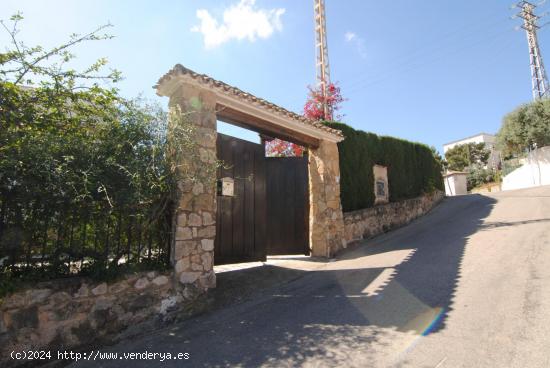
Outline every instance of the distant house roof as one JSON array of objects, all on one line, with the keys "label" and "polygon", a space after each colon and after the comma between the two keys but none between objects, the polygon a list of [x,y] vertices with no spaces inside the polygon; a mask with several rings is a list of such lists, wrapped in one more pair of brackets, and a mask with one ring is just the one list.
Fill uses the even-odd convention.
[{"label": "distant house roof", "polygon": [[486,135],[494,137],[496,136],[494,134],[484,133],[486,132],[481,132],[481,133],[464,138],[450,142],[443,144],[445,146],[452,144],[453,144],[466,140],[474,138],[479,136]]},{"label": "distant house roof", "polygon": [[448,171],[446,174],[442,175],[445,177],[457,175],[468,175],[468,173],[460,171],[453,171],[452,170]]},{"label": "distant house roof", "polygon": [[231,95],[254,105],[291,119],[303,124],[336,136],[341,140],[344,134],[339,130],[331,128],[317,121],[312,120],[274,104],[264,99],[255,96],[223,82],[215,79],[207,75],[197,73],[177,63],[171,70],[161,77],[154,87],[158,91],[163,84],[179,76],[188,76],[198,83],[209,87],[217,92],[227,95]]}]

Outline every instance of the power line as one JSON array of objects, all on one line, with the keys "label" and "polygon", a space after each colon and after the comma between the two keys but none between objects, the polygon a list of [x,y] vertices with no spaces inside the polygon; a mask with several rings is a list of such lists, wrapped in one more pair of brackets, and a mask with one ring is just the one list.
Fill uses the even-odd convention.
[{"label": "power line", "polygon": [[459,42],[452,42],[453,36],[458,36],[463,40],[470,38],[475,41],[479,40],[480,26],[484,26],[484,30],[492,30],[495,26],[499,27],[503,23],[507,21],[507,18],[495,20],[494,22],[488,23],[486,17],[483,17],[485,23],[477,23],[466,28],[466,33],[464,27],[448,32],[437,38],[437,42],[431,43],[424,43],[411,52],[395,57],[392,62],[386,64],[385,71],[375,72],[368,72],[360,73],[351,81],[341,83],[344,87],[348,88],[363,84],[371,79],[368,74],[375,75],[377,80],[381,74],[394,74],[394,71],[406,66],[408,70],[409,65],[431,59],[431,55],[439,56],[447,50],[453,51],[453,47]]},{"label": "power line", "polygon": [[444,52],[440,49],[436,52],[424,54],[424,59],[411,60],[411,62],[400,64],[390,70],[377,74],[374,78],[366,79],[359,81],[354,81],[346,91],[346,95],[351,95],[356,91],[360,91],[365,87],[380,83],[386,80],[397,76],[402,73],[409,72],[441,62],[441,61],[465,50],[490,41],[494,41],[505,36],[511,29],[508,30],[496,32],[486,35],[487,37],[478,38],[467,44],[464,44],[460,47],[452,49],[448,49]]}]

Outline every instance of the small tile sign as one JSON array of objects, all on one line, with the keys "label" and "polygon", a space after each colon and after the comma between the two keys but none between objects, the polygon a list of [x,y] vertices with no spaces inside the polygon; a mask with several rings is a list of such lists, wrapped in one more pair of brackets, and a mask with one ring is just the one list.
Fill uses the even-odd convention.
[{"label": "small tile sign", "polygon": [[375,200],[375,205],[380,204],[384,204],[389,202],[389,191],[388,184],[387,167],[379,165],[373,165],[374,186]]}]

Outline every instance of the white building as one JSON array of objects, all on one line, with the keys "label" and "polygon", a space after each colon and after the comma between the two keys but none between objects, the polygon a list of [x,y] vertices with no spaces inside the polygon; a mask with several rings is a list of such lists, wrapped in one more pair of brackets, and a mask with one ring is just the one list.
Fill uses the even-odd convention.
[{"label": "white building", "polygon": [[454,171],[450,171],[444,175],[445,191],[447,196],[451,196],[464,195],[468,194],[467,189],[467,173]]},{"label": "white building", "polygon": [[445,153],[450,149],[456,146],[471,143],[484,143],[488,149],[494,149],[496,142],[496,137],[497,136],[485,133],[480,133],[480,134],[459,140],[454,141],[443,145],[444,153]]},{"label": "white building", "polygon": [[491,134],[485,133],[479,133],[479,134],[459,140],[447,143],[443,145],[443,149],[444,153],[456,146],[471,143],[484,143],[486,148],[491,151],[491,156],[489,157],[488,166],[491,167],[498,167],[501,158],[500,153],[496,148],[496,136]]}]

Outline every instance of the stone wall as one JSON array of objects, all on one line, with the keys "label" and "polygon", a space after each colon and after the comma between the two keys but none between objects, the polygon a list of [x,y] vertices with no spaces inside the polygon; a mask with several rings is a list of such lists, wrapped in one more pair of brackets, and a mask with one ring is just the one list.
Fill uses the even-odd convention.
[{"label": "stone wall", "polygon": [[432,194],[428,194],[412,199],[391,203],[370,208],[351,212],[344,213],[345,234],[345,238],[348,243],[370,238],[386,232],[390,230],[407,224],[413,220],[427,213],[444,198],[444,192],[437,191]]},{"label": "stone wall", "polygon": [[26,362],[9,359],[11,351],[38,350],[49,350],[57,358],[56,351],[71,350],[76,351],[114,342],[124,337],[129,337],[162,325],[179,317],[187,316],[202,308],[204,291],[202,287],[194,285],[181,285],[172,273],[147,272],[127,276],[115,282],[105,283],[92,282],[79,278],[49,281],[37,284],[32,289],[22,290],[0,299],[0,366],[10,367]]}]

